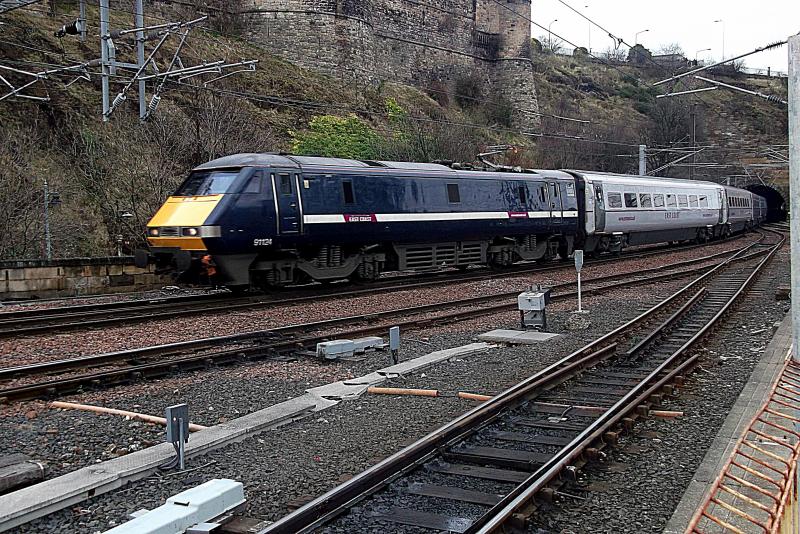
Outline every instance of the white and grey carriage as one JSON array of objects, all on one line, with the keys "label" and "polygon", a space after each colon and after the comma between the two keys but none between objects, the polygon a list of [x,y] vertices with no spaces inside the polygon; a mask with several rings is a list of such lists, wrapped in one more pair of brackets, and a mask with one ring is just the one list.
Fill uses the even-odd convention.
[{"label": "white and grey carriage", "polygon": [[664,242],[693,240],[702,241],[747,229],[761,223],[766,216],[766,203],[763,198],[750,192],[709,182],[582,172],[573,172],[584,180],[585,231],[586,235],[584,249],[589,252],[614,251],[629,246]]}]

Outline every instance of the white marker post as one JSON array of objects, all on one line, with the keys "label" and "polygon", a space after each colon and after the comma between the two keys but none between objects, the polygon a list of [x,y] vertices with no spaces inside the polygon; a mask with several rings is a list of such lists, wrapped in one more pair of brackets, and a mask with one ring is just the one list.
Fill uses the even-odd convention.
[{"label": "white marker post", "polygon": [[582,306],[581,283],[581,271],[583,264],[584,258],[584,254],[583,250],[574,250],[574,256],[575,266],[577,274],[577,290],[578,308],[578,312],[582,312]]}]

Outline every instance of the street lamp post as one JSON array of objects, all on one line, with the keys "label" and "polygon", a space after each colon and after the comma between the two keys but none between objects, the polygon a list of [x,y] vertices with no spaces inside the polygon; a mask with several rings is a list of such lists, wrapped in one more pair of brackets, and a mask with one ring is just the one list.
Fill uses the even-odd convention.
[{"label": "street lamp post", "polygon": [[[588,52],[591,53],[591,37],[592,23],[590,20],[588,23]],[[587,11],[588,10],[590,6],[589,5],[585,5],[584,7]]]},{"label": "street lamp post", "polygon": [[712,22],[717,23],[721,23],[722,25],[722,59],[724,62],[725,56],[725,24],[723,19],[719,19]]},{"label": "street lamp post", "polygon": [[703,49],[696,51],[695,60],[696,63],[698,59],[698,54],[702,52],[710,51],[713,49],[709,48],[704,48],[706,49]]},{"label": "street lamp post", "polygon": [[548,26],[548,46],[551,52],[553,52],[552,45],[552,39],[551,28],[552,24],[558,21],[558,19],[554,19]]},{"label": "street lamp post", "polygon": [[638,36],[643,33],[651,31],[649,29],[645,29],[645,30],[640,31],[635,34],[635,45],[639,44],[638,43]]}]

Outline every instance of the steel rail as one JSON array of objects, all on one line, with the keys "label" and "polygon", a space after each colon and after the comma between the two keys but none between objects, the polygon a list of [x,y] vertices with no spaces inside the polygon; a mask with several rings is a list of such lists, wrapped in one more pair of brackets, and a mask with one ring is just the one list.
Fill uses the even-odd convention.
[{"label": "steel rail", "polygon": [[[516,488],[470,527],[466,532],[470,534],[474,533],[487,534],[499,530],[505,522],[540,491],[590,444],[639,405],[652,394],[679,374],[687,370],[700,358],[700,354],[696,354],[670,369],[680,357],[708,333],[749,287],[764,267],[785,242],[785,236],[781,236],[779,242],[772,247],[768,255],[756,266],[734,294],[711,319],[706,322],[697,332],[627,394],[610,408],[548,462],[538,469],[521,485]],[[656,378],[664,373],[661,379]]]},{"label": "steel rail", "polygon": [[[0,338],[35,334],[39,333],[80,329],[117,324],[238,310],[265,308],[331,299],[358,296],[390,291],[398,291],[464,282],[550,272],[570,268],[570,264],[518,268],[495,272],[483,270],[477,273],[435,273],[435,279],[413,282],[419,278],[431,278],[431,272],[386,279],[375,283],[366,288],[318,292],[312,295],[294,294],[277,299],[270,295],[232,297],[228,294],[198,295],[183,297],[164,297],[121,302],[88,304],[54,308],[0,312]],[[625,254],[621,256],[588,261],[586,265],[596,265],[646,257],[662,253],[662,248],[656,250]],[[706,257],[711,258],[731,254],[735,251],[725,251]],[[692,245],[678,250],[688,250],[704,245]],[[293,291],[303,291],[310,288],[298,287]]]},{"label": "steel rail", "polygon": [[[365,471],[262,530],[258,534],[309,532],[403,474],[414,469],[446,447],[462,440],[544,389],[572,377],[581,365],[595,363],[614,354],[616,344],[612,342],[623,337],[658,313],[673,305],[704,281],[718,272],[756,244],[740,251],[727,261],[716,266],[646,312],[532,376],[461,416]],[[702,296],[702,291],[695,294],[695,298]]]},{"label": "steel rail", "polygon": [[[50,374],[61,371],[100,366],[122,361],[173,355],[181,352],[202,350],[224,344],[251,343],[260,343],[253,347],[236,348],[216,353],[194,355],[154,364],[146,364],[114,371],[102,376],[130,372],[140,372],[146,369],[154,370],[159,366],[168,368],[176,364],[224,358],[236,353],[244,357],[254,353],[261,353],[315,343],[329,338],[329,334],[283,342],[270,341],[270,337],[285,336],[307,331],[328,328],[343,324],[363,322],[381,318],[420,314],[445,308],[471,306],[515,296],[518,291],[482,296],[385,311],[356,316],[351,316],[274,328],[269,330],[203,339],[81,357],[0,369],[0,381],[37,374]],[[392,324],[403,327],[436,322],[444,320],[461,320],[515,308],[515,303],[504,303],[475,310],[468,310],[420,320],[416,319]],[[585,280],[585,284],[656,272],[687,263],[687,261],[633,273],[623,273]],[[641,277],[592,288],[584,288],[583,294],[592,295],[619,288],[642,283]],[[682,271],[671,272],[646,278],[651,282],[668,280],[691,275],[710,268],[701,267]],[[344,336],[366,335],[383,331],[386,325],[374,325],[370,327],[354,329],[338,334]],[[15,399],[25,386],[0,390],[0,398]],[[567,291],[553,296],[554,301],[573,297],[577,292]],[[553,287],[570,287],[572,283],[563,283]],[[753,248],[754,243],[739,252]],[[703,258],[688,262],[707,261]],[[50,385],[55,386],[59,381],[53,381]]]},{"label": "steel rail", "polygon": [[[312,347],[317,343],[331,339],[330,333],[326,332],[321,334],[268,342],[241,348],[233,348],[206,354],[196,354],[155,362],[127,366],[122,368],[18,386],[0,390],[0,403],[30,399],[44,396],[53,397],[66,392],[77,391],[84,387],[109,386],[122,384],[152,376],[159,377],[178,370],[194,370],[208,368],[213,364],[218,365],[261,358]],[[343,337],[356,337],[384,332],[390,326],[417,328],[422,325],[463,320],[516,308],[516,303],[504,303],[497,305],[455,312],[423,319],[414,318],[351,329],[336,334]],[[0,380],[29,375],[34,371],[38,374],[44,374],[112,363],[116,361],[136,359],[135,350],[112,353],[4,369],[0,370]],[[368,318],[387,317],[410,314],[415,316],[425,311],[418,307],[377,313],[366,316],[355,316],[277,328],[266,332],[275,335],[284,335],[351,322],[362,322]],[[641,283],[641,278],[594,288],[585,289],[583,294],[588,295]],[[648,281],[670,279],[694,274],[695,270],[650,277]],[[555,300],[573,297],[575,291],[553,296]],[[440,303],[425,306],[431,310],[442,307]],[[497,298],[497,296],[475,298],[482,300]]]}]

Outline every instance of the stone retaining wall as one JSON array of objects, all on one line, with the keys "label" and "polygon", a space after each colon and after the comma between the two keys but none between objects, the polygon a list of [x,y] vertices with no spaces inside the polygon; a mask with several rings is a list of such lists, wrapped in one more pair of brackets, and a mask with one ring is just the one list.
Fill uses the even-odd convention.
[{"label": "stone retaining wall", "polygon": [[97,294],[118,293],[157,288],[174,283],[170,277],[155,274],[153,265],[143,269],[133,266],[133,257],[103,257],[101,258],[71,258],[48,261],[36,260],[0,261],[0,300],[27,298],[43,298]]},{"label": "stone retaining wall", "polygon": [[295,64],[366,86],[388,81],[404,83],[428,90],[433,86],[453,92],[462,80],[469,77],[481,85],[481,99],[496,101],[500,96],[519,110],[510,118],[516,127],[536,130],[539,125],[537,99],[533,67],[530,60],[530,25],[531,5],[528,0],[502,0],[503,6],[491,0],[248,0],[242,13],[248,21],[247,37],[261,44],[273,53]]}]

